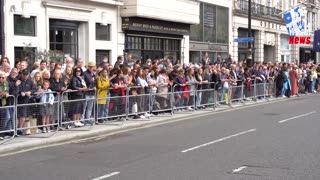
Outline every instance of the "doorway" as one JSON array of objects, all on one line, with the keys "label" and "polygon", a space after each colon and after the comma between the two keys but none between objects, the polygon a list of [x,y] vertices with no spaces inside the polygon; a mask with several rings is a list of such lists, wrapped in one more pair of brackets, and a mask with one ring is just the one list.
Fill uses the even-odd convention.
[{"label": "doorway", "polygon": [[50,37],[50,50],[54,50],[65,55],[62,57],[71,57],[77,59],[78,57],[78,34],[79,22],[71,21],[58,20],[54,19],[50,19],[49,25],[50,27],[50,33],[49,31]]}]

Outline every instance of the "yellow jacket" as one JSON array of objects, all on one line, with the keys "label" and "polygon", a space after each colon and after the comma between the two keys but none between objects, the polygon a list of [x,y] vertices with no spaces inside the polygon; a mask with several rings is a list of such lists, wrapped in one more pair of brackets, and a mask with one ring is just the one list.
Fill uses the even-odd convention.
[{"label": "yellow jacket", "polygon": [[109,85],[110,85],[108,77],[105,78],[101,76],[98,76],[97,79],[97,94],[98,104],[106,104],[107,94],[108,96]]}]

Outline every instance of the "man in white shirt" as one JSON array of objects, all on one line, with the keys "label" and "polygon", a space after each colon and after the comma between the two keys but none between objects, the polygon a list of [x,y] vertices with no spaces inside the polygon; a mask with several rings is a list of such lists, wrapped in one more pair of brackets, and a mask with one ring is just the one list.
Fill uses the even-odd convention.
[{"label": "man in white shirt", "polygon": [[5,62],[3,63],[2,64],[1,69],[6,75],[6,77],[8,77],[10,73],[11,68],[9,63]]},{"label": "man in white shirt", "polygon": [[32,71],[30,75],[32,79],[33,77],[35,74],[35,73],[40,72],[42,75],[42,72],[46,70],[47,66],[47,61],[43,60],[40,62],[40,67],[39,68]]},{"label": "man in white shirt", "polygon": [[84,60],[80,58],[79,58],[76,63],[75,67],[77,68],[81,68],[83,71],[83,72],[87,71],[86,67],[84,67]]},{"label": "man in white shirt", "polygon": [[65,60],[65,62],[62,67],[61,72],[65,72],[66,67],[68,66],[73,67],[74,65],[73,58],[69,57],[68,56]]}]

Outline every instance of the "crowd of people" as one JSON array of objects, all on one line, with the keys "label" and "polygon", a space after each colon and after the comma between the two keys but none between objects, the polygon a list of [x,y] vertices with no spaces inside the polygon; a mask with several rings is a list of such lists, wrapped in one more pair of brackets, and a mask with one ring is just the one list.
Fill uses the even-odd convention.
[{"label": "crowd of people", "polygon": [[[129,101],[130,113],[133,118],[146,118],[157,114],[157,110],[173,109],[178,110],[195,110],[213,102],[217,105],[235,100],[243,101],[253,98],[262,99],[266,96],[287,97],[298,95],[302,93],[317,93],[320,81],[320,66],[310,62],[298,64],[296,60],[292,63],[274,62],[257,62],[251,67],[247,67],[243,61],[234,62],[230,56],[223,60],[219,55],[216,60],[211,60],[206,52],[200,63],[173,64],[170,59],[149,59],[144,62],[140,60],[133,60],[130,53],[127,57],[119,56],[114,64],[110,64],[107,56],[100,62],[95,63],[90,61],[85,65],[83,59],[66,58],[63,63],[53,61],[47,62],[46,60],[36,61],[31,68],[27,60],[18,61],[13,66],[7,57],[2,57],[0,64],[0,132],[0,137],[11,135],[11,131],[5,132],[3,131],[15,129],[13,127],[15,108],[8,108],[15,104],[14,100],[17,99],[17,104],[42,103],[37,110],[37,119],[43,133],[52,131],[57,117],[58,101],[72,101],[72,105],[66,103],[61,113],[64,121],[72,121],[75,127],[80,127],[90,122],[91,117],[96,117],[95,121],[99,123],[126,114],[126,101],[125,96],[130,96]],[[29,116],[34,116],[35,112],[26,106],[18,106],[17,111],[17,129],[25,128]],[[215,96],[207,89],[217,92]],[[19,130],[18,134],[29,134]],[[68,94],[68,90],[74,90]]]}]

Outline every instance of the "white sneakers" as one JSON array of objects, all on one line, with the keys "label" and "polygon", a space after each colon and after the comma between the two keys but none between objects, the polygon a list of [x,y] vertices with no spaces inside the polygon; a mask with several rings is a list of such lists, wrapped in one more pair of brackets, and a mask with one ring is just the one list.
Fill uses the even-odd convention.
[{"label": "white sneakers", "polygon": [[144,116],[148,118],[151,117],[151,114],[150,114],[146,112]]},{"label": "white sneakers", "polygon": [[143,114],[145,115],[140,115],[139,118],[142,119],[151,117],[152,115],[148,113]]},{"label": "white sneakers", "polygon": [[147,118],[143,115],[138,116],[142,119]]},{"label": "white sneakers", "polygon": [[48,133],[46,132],[50,133],[51,132],[51,128],[49,127],[43,127],[42,133]]},{"label": "white sneakers", "polygon": [[74,126],[76,127],[80,127],[84,126],[84,124],[78,121],[76,122],[74,122]]}]

